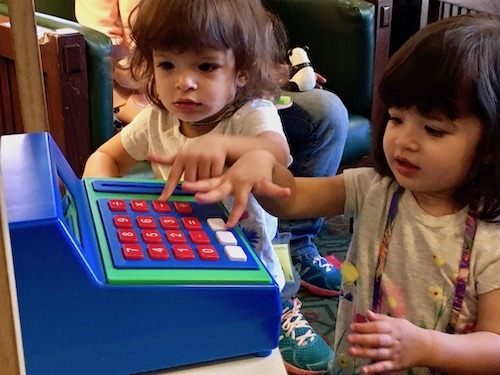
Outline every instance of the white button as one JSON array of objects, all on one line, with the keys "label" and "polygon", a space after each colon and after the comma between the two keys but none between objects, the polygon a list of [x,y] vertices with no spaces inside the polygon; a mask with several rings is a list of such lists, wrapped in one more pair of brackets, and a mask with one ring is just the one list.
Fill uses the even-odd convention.
[{"label": "white button", "polygon": [[244,262],[248,259],[246,254],[240,246],[226,246],[225,245],[224,250],[229,259],[233,261],[237,261]]},{"label": "white button", "polygon": [[215,235],[220,244],[225,245],[237,245],[237,241],[232,232],[228,231],[216,231]]},{"label": "white button", "polygon": [[216,231],[226,230],[225,223],[223,219],[221,218],[208,218],[207,220],[207,224],[208,224],[211,230]]}]

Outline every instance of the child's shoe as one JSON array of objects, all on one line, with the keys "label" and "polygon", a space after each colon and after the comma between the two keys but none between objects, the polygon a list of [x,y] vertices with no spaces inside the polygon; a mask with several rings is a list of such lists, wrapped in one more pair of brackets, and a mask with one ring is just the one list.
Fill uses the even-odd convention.
[{"label": "child's shoe", "polygon": [[293,257],[293,261],[294,265],[301,277],[301,286],[305,287],[310,292],[318,296],[329,297],[337,296],[340,294],[341,280],[341,275],[340,270],[336,268],[320,255],[314,256],[307,256]]},{"label": "child's shoe", "polygon": [[315,332],[309,323],[300,312],[301,303],[299,299],[295,297],[287,301],[283,305],[281,327],[279,341],[279,348],[288,374],[299,375],[316,375],[325,374],[332,366],[334,355],[333,351],[323,339],[322,337]]}]

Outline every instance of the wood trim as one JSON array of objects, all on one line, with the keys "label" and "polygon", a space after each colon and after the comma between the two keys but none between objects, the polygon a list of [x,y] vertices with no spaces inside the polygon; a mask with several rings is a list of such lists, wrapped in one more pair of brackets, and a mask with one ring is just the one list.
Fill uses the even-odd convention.
[{"label": "wood trim", "polygon": [[458,14],[461,14],[469,12],[481,12],[495,14],[500,14],[500,2],[497,0],[422,0],[421,28],[430,23],[443,18]]},{"label": "wood trim", "polygon": [[[500,13],[500,2],[497,0],[446,0],[441,2],[450,4],[459,7],[472,10],[479,12]],[[439,1],[433,0],[429,1],[435,3]]]},{"label": "wood trim", "polygon": [[15,50],[16,62],[17,60],[16,68],[19,84],[18,88],[20,97],[22,118],[25,119],[25,129],[29,132],[34,132],[47,131],[49,127],[48,122],[47,106],[45,98],[45,93],[43,80],[39,47],[37,41],[36,26],[33,1],[9,1],[9,12],[12,19],[12,28],[13,32],[11,38]]},{"label": "wood trim", "polygon": [[[83,35],[75,31],[61,32],[38,27],[38,33],[47,105],[49,125],[48,129],[75,172],[78,176],[82,175],[85,162],[92,150],[91,141],[89,98],[85,45],[85,41]],[[8,17],[0,15],[0,76],[0,98],[2,102],[0,108],[5,108],[5,114],[0,115],[2,134],[22,133],[26,131],[25,121],[22,119],[18,77],[15,67],[16,63],[11,39],[12,33]]]},{"label": "wood trim", "polygon": [[420,0],[422,1],[421,6],[420,28],[422,28],[426,26],[428,22],[429,6],[429,0]]},{"label": "wood trim", "polygon": [[14,113],[13,115],[14,106],[12,102],[12,94],[10,86],[9,61],[3,58],[0,58],[0,110],[1,108],[0,114],[1,134],[10,134],[14,133],[15,129],[14,122]]}]

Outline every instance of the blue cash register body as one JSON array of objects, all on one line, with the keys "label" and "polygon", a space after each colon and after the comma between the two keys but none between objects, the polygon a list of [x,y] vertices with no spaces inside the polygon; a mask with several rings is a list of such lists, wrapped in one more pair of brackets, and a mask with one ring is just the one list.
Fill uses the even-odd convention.
[{"label": "blue cash register body", "polygon": [[238,228],[227,230],[219,224],[228,217],[222,205],[200,205],[179,189],[166,203],[156,200],[164,185],[162,181],[118,179],[78,179],[48,132],[32,134],[1,136],[1,165],[11,242],[26,368],[28,374],[131,374],[251,354],[266,356],[278,345],[281,305],[278,287]]}]

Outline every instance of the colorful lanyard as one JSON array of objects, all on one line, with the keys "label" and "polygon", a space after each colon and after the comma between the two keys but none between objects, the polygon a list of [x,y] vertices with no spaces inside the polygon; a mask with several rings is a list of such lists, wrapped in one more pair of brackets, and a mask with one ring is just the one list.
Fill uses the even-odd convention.
[{"label": "colorful lanyard", "polygon": [[[455,333],[456,328],[464,297],[469,273],[470,261],[474,238],[477,226],[477,219],[473,217],[469,210],[465,225],[463,247],[455,291],[455,295],[449,320],[446,330],[447,333]],[[382,295],[381,280],[385,266],[391,237],[400,199],[405,189],[400,186],[395,192],[392,198],[387,221],[383,237],[380,244],[376,270],[374,278],[374,287],[372,307],[373,311],[379,313],[381,308]]]}]

